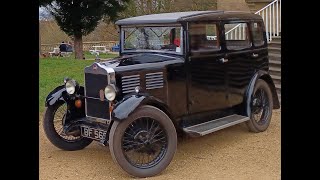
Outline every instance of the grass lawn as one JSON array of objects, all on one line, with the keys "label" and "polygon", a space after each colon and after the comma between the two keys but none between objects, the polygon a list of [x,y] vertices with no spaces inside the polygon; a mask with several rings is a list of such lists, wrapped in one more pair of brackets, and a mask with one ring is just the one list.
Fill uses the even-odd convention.
[{"label": "grass lawn", "polygon": [[[94,62],[94,60],[73,60],[74,56],[67,58],[55,58],[57,57],[49,58],[41,58],[39,61],[39,112],[41,115],[44,111],[45,107],[44,105],[46,96],[56,87],[63,84],[64,77],[69,77],[75,79],[82,86],[84,82],[84,68]],[[108,58],[116,57],[118,55],[112,54],[108,54]],[[101,58],[107,58],[102,56]]]}]

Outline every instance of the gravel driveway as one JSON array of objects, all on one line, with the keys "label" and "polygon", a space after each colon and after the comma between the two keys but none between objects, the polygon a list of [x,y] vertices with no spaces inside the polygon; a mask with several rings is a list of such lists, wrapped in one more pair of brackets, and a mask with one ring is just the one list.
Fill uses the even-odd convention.
[{"label": "gravel driveway", "polygon": [[[219,179],[254,180],[279,180],[281,171],[280,166],[280,158],[281,132],[280,128],[281,120],[281,114],[280,110],[275,110],[269,128],[264,133],[250,133],[247,129],[244,123],[198,138],[191,138],[180,140],[178,144],[178,149],[173,160],[166,170],[159,175],[148,179],[161,179],[165,180],[176,179]],[[42,128],[42,124],[39,125],[39,142],[40,148],[39,161],[40,159],[39,170],[40,180],[52,180],[56,179],[67,180],[84,180],[93,179],[97,180],[118,179],[133,179],[113,163],[108,147],[104,147],[95,142],[83,150],[70,152],[60,150],[52,145],[45,136]]]}]

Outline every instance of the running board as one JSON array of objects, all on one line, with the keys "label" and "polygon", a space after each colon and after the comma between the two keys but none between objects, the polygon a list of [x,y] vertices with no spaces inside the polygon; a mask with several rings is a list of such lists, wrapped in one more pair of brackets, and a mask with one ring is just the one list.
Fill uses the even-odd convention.
[{"label": "running board", "polygon": [[203,136],[210,133],[229,127],[249,120],[251,119],[249,117],[233,114],[235,115],[232,115],[217,119],[213,120],[203,123],[187,127],[183,128],[183,131],[192,137],[196,137]]}]

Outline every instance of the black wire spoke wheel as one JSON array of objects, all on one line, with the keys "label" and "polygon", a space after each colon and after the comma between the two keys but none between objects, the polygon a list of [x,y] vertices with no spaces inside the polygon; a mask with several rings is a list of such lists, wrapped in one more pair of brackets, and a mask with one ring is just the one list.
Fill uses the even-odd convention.
[{"label": "black wire spoke wheel", "polygon": [[92,141],[92,140],[81,136],[80,132],[80,128],[75,127],[68,131],[70,132],[64,132],[65,120],[67,113],[67,103],[62,101],[60,101],[51,106],[47,107],[44,117],[43,121],[43,125],[44,131],[47,137],[52,144],[61,149],[70,151],[79,150],[84,148],[89,145]]},{"label": "black wire spoke wheel", "polygon": [[148,168],[152,167],[157,164],[161,161],[167,149],[168,140],[166,132],[164,128],[155,120],[147,117],[143,117],[132,122],[125,131],[124,135],[122,139],[122,149],[125,156],[128,161],[134,166],[138,168]]},{"label": "black wire spoke wheel", "polygon": [[67,104],[65,103],[63,104],[57,108],[54,114],[54,118],[53,122],[54,128],[58,135],[65,140],[71,142],[77,140],[81,138],[80,133],[81,132],[70,134],[68,132],[68,136],[63,130],[64,128],[64,124],[67,112]]},{"label": "black wire spoke wheel", "polygon": [[110,130],[109,141],[109,147],[113,160],[125,171],[131,175],[137,177],[149,177],[160,173],[169,165],[173,158],[177,148],[177,136],[175,127],[168,115],[161,110],[153,106],[147,105],[143,105],[137,109],[127,118],[121,121],[114,121]]},{"label": "black wire spoke wheel", "polygon": [[256,84],[255,85],[250,104],[248,104],[248,108],[250,109],[249,116],[250,116],[250,120],[246,122],[247,125],[250,131],[255,132],[262,132],[266,130],[268,128],[271,121],[273,106],[273,102],[272,93],[269,86],[264,80],[260,79],[256,82]]},{"label": "black wire spoke wheel", "polygon": [[261,125],[264,124],[269,117],[267,116],[270,116],[270,112],[269,101],[265,91],[263,91],[265,90],[261,88],[256,91],[254,97],[253,95],[252,108],[252,117],[257,123]]}]

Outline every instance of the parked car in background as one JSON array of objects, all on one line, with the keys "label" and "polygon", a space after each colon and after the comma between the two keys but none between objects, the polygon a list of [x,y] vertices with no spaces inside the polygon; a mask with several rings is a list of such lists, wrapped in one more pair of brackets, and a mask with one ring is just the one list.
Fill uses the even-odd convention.
[{"label": "parked car in background", "polygon": [[119,44],[115,44],[117,45],[112,46],[112,48],[111,48],[113,52],[119,52],[120,48]]},{"label": "parked car in background", "polygon": [[191,137],[199,137],[241,123],[246,123],[249,130],[256,133],[265,131],[269,126],[272,115],[272,110],[280,108],[275,86],[269,74],[268,47],[263,20],[259,15],[243,12],[213,11],[192,11],[184,12],[154,14],[123,19],[116,22],[120,29],[119,57],[106,61],[95,62],[84,68],[84,85],[79,85],[75,79],[66,78],[61,86],[57,87],[47,96],[45,104],[47,108],[44,117],[44,130],[49,140],[57,147],[69,151],[83,149],[94,140],[104,145],[108,145],[113,159],[121,168],[132,176],[141,177],[153,176],[163,171],[171,163],[177,148],[177,133],[187,134]]}]

